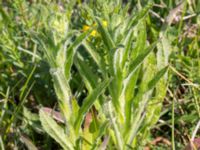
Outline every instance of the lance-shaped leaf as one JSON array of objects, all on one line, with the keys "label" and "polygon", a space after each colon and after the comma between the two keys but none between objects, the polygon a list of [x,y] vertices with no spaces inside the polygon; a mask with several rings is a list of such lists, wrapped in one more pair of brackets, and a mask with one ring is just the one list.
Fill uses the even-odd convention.
[{"label": "lance-shaped leaf", "polygon": [[[142,18],[146,15],[147,15],[147,14],[149,10],[153,5],[153,3],[150,3],[144,7],[136,16],[134,13],[135,17],[128,23],[127,27],[127,31],[132,27],[136,25],[139,21],[141,21]],[[134,15],[130,16],[133,17],[133,16]]]},{"label": "lance-shaped leaf", "polygon": [[98,79],[96,75],[95,77],[95,75],[90,68],[86,63],[84,60],[84,58],[78,53],[76,58],[74,62],[75,62],[75,66],[76,66],[81,76],[82,77],[87,89],[89,92],[90,94],[95,87],[96,87],[96,82]]},{"label": "lance-shaped leaf", "polygon": [[71,79],[70,78],[70,73],[71,67],[73,63],[73,59],[74,57],[75,51],[83,41],[84,40],[86,39],[93,29],[91,29],[83,33],[78,37],[77,38],[67,50],[65,66],[65,75],[67,80]]},{"label": "lance-shaped leaf", "polygon": [[[131,73],[133,74],[127,78],[124,82],[124,87],[122,95],[124,98],[126,102],[125,104],[126,118],[126,129],[129,130],[129,128],[132,112],[131,114],[132,101],[131,101],[134,95],[134,92],[140,69],[138,69],[135,73]],[[138,33],[139,31],[138,37],[136,41],[136,45],[134,50],[130,52],[130,63],[132,59],[134,61],[138,55],[138,54],[142,53],[145,49],[146,45],[146,27],[144,21],[140,23],[140,26],[138,26]],[[130,48],[132,47],[130,46],[129,46]],[[131,42],[130,40],[129,42]]]},{"label": "lance-shaped leaf", "polygon": [[119,97],[119,95],[121,90],[120,90],[122,87],[122,77],[123,79],[122,74],[122,69],[121,65],[123,54],[123,50],[122,48],[118,48],[115,52],[114,54],[113,65],[114,74],[116,81],[116,86],[118,87],[115,87],[117,91]]},{"label": "lance-shaped leaf", "polygon": [[167,71],[168,70],[168,66],[165,67],[158,72],[154,77],[148,84],[148,89],[146,90],[149,90],[155,87],[157,83],[164,75]]},{"label": "lance-shaped leaf", "polygon": [[56,68],[58,69],[51,69],[52,75],[54,83],[54,87],[56,92],[56,94],[58,98],[60,107],[61,107],[61,110],[65,118],[65,121],[69,121],[72,113],[71,105],[71,101],[72,95],[70,87],[67,80],[66,80],[65,76],[63,72],[60,68]]},{"label": "lance-shaped leaf", "polygon": [[[130,66],[129,70],[129,74],[127,78],[124,81],[124,87],[123,92],[125,92],[125,98],[129,98],[127,100],[128,105],[130,104],[129,100],[130,101],[132,96],[130,95],[130,91],[131,92],[129,88],[134,88],[128,83],[133,83],[134,86],[136,83],[137,77],[139,72],[137,72],[137,71],[140,66],[144,61],[145,59],[155,47],[157,42],[155,42],[150,46],[141,54],[137,56],[135,60],[134,60]],[[128,108],[129,110],[130,112],[130,107]]]},{"label": "lance-shaped leaf", "polygon": [[114,41],[112,39],[110,34],[109,33],[102,24],[101,22],[97,17],[96,20],[99,26],[99,30],[102,37],[102,39],[105,45],[107,46],[108,50],[112,50],[115,46]]},{"label": "lance-shaped leaf", "polygon": [[114,130],[115,136],[114,138],[116,139],[116,142],[119,150],[122,150],[124,145],[122,144],[124,143],[123,140],[121,132],[120,133],[121,130],[118,125],[116,121],[115,116],[114,116],[112,108],[113,108],[111,103],[109,101],[108,106],[108,108],[107,106],[108,110],[110,119]]},{"label": "lance-shaped leaf", "polygon": [[[136,135],[136,129],[138,130],[138,126],[137,129],[136,127],[138,123],[142,118],[141,119],[142,113],[143,113],[146,106],[147,106],[148,100],[149,99],[146,99],[142,101],[141,100],[140,105],[138,111],[136,112],[134,118],[136,119],[134,119],[132,124],[131,131],[129,133],[129,137],[127,141],[130,145],[133,142],[134,138]],[[138,96],[134,99],[137,101],[139,101],[143,95],[148,94],[148,92],[150,92],[156,85],[164,75],[167,71],[168,70],[168,66],[166,67],[165,67],[156,73],[157,74],[153,77],[154,78],[150,80],[146,87],[144,87],[142,95],[136,95]]]},{"label": "lance-shaped leaf", "polygon": [[125,118],[123,113],[124,111],[124,100],[121,100],[120,97],[122,91],[123,85],[123,74],[122,70],[123,71],[121,66],[123,54],[123,48],[119,47],[118,50],[117,48],[114,54],[113,62],[114,78],[114,79],[111,84],[109,88],[110,92],[111,90],[112,97],[112,101],[115,107],[117,112],[119,115],[122,122],[123,122],[124,118]]},{"label": "lance-shaped leaf", "polygon": [[59,126],[52,118],[49,114],[45,112],[41,109],[40,108],[39,117],[40,115],[40,120],[45,131],[56,141],[61,145],[64,150],[73,150],[73,146],[70,140],[66,134],[65,133],[64,129]]},{"label": "lance-shaped leaf", "polygon": [[137,39],[135,44],[135,48],[131,53],[131,57],[130,55],[131,59],[130,57],[131,60],[135,60],[135,59],[138,55],[139,54],[143,52],[145,50],[147,41],[147,36],[146,25],[145,21],[140,21],[142,22],[138,24],[138,32]]},{"label": "lance-shaped leaf", "polygon": [[102,140],[102,138],[104,134],[106,131],[106,130],[109,126],[109,121],[107,120],[104,122],[103,122],[99,128],[98,132],[95,137],[94,140],[95,138],[95,143],[93,145],[91,149],[95,150],[96,148],[97,150],[98,145]]},{"label": "lance-shaped leaf", "polygon": [[168,67],[169,66],[165,67],[158,72],[156,76],[158,78],[155,78],[149,82],[148,87],[149,88],[155,87],[155,94],[153,98],[151,100],[149,105],[147,109],[147,116],[145,120],[147,125],[153,126],[158,120],[159,119],[162,108],[162,103],[166,94],[167,88],[167,82],[164,77],[167,73]]},{"label": "lance-shaped leaf", "polygon": [[[43,34],[40,36],[43,38],[41,38],[37,36],[35,36],[35,37],[37,41],[40,45],[42,47],[42,51],[43,49],[45,56],[46,54],[47,61],[52,68],[56,68],[57,66],[54,55],[52,54],[52,50],[54,46],[52,43],[50,38],[48,39],[48,43],[44,43],[46,42],[41,39],[47,39],[45,35]],[[50,47],[52,48],[49,48]]]},{"label": "lance-shaped leaf", "polygon": [[85,115],[89,110],[94,103],[96,99],[100,96],[109,84],[111,80],[112,79],[107,79],[101,83],[94,89],[92,93],[87,96],[84,100],[82,107],[80,108],[78,113],[78,117],[75,122],[75,129],[77,135],[79,131],[83,120],[85,116]]},{"label": "lance-shaped leaf", "polygon": [[135,60],[131,63],[130,68],[129,67],[130,72],[129,76],[133,74],[131,73],[134,73],[137,69],[143,62],[144,60],[149,54],[156,46],[157,42],[154,42],[152,45],[147,48],[146,49],[144,52],[137,56]]},{"label": "lance-shaped leaf", "polygon": [[121,64],[123,69],[124,65],[125,66],[126,61],[128,61],[128,56],[130,52],[132,47],[132,44],[133,40],[132,42],[133,38],[133,30],[131,30],[128,35],[127,35],[123,44],[125,45],[125,46],[122,59],[122,64]]},{"label": "lance-shaped leaf", "polygon": [[101,58],[97,52],[95,50],[94,46],[87,41],[85,41],[84,40],[83,45],[86,49],[86,50],[91,56],[97,65],[101,68]]}]

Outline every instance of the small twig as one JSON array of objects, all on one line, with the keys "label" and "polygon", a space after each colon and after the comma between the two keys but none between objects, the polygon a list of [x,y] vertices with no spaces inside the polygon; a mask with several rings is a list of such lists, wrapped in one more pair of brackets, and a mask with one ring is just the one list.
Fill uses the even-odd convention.
[{"label": "small twig", "polygon": [[165,21],[165,19],[164,19],[157,13],[151,10],[149,12],[153,14],[151,15],[153,15],[161,20],[162,23],[166,22]]},{"label": "small twig", "polygon": [[186,20],[196,16],[198,14],[193,14],[183,17],[183,20]]},{"label": "small twig", "polygon": [[153,4],[154,7],[162,8],[166,8],[167,7],[166,4]]},{"label": "small twig", "polygon": [[195,129],[193,132],[191,140],[193,142],[197,133],[197,132],[200,127],[200,120],[199,120]]},{"label": "small twig", "polygon": [[192,86],[198,89],[199,91],[200,89],[200,88],[190,80],[185,77],[185,76],[178,72],[175,68],[170,65],[169,64],[169,68],[180,77],[187,82]]}]

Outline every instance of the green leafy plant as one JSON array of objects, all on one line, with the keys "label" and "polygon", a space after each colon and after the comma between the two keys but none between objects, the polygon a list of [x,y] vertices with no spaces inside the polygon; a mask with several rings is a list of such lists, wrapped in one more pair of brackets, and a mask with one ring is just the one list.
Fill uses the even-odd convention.
[{"label": "green leafy plant", "polygon": [[[56,22],[59,26],[47,28],[46,32],[41,36],[37,38],[40,46],[44,52],[51,69],[50,71],[54,82],[54,86],[58,99],[59,107],[63,115],[65,122],[64,128],[58,126],[55,121],[42,110],[40,110],[40,118],[45,131],[52,137],[65,149],[69,149],[80,148],[80,149],[101,147],[106,139],[105,137],[109,137],[109,142],[105,145],[109,148],[116,147],[120,149],[126,149],[129,147],[138,147],[146,143],[139,143],[138,141],[149,132],[149,127],[156,123],[159,117],[163,99],[165,95],[167,85],[167,81],[164,75],[167,70],[167,63],[158,60],[156,53],[161,57],[166,60],[165,55],[161,56],[163,49],[158,49],[153,52],[161,41],[159,40],[152,43],[147,40],[146,21],[145,22],[148,11],[152,6],[151,3],[137,13],[133,12],[129,15],[128,10],[129,4],[120,10],[121,2],[117,3],[114,8],[108,11],[107,6],[111,3],[107,2],[101,5],[104,12],[96,16],[94,12],[89,9],[88,12],[91,17],[91,21],[95,22],[96,25],[83,33],[78,33],[71,31],[68,17],[63,22],[64,14],[58,14],[58,17],[54,16],[50,22]],[[78,106],[70,88],[70,82],[73,62],[85,84],[87,95],[81,106]],[[89,125],[89,131],[87,130],[86,125],[82,126],[87,121],[87,116],[91,111],[92,115]],[[99,35],[95,37],[90,37],[94,29]],[[82,44],[87,53],[83,53],[80,44]],[[96,138],[100,139],[104,137],[102,141],[95,142]],[[107,22],[106,26],[102,24],[103,20]],[[74,34],[76,35],[74,41],[71,40]],[[113,12],[113,18],[109,16]],[[103,131],[99,130],[104,126]],[[97,126],[94,128],[94,123]]]},{"label": "green leafy plant", "polygon": [[166,149],[170,147],[174,149],[183,149],[191,141],[196,141],[199,126],[198,122],[200,113],[199,98],[199,1],[191,1],[169,0],[163,1],[153,0],[149,1],[145,0],[83,0],[54,1],[48,0],[6,0],[0,2],[0,99],[0,149],[101,149]]}]

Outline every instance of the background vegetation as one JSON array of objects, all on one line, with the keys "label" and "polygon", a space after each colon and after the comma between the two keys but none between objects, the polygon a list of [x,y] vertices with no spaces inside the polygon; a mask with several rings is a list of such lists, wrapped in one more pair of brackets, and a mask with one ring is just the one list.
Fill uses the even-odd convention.
[{"label": "background vegetation", "polygon": [[0,142],[0,149],[4,150],[11,149],[28,149],[33,150],[42,149],[147,149],[190,149],[188,143],[192,143],[198,148],[199,143],[198,134],[200,111],[200,51],[199,47],[200,41],[200,1],[196,0],[154,0],[150,1],[146,0],[56,0],[0,0],[0,7]]}]

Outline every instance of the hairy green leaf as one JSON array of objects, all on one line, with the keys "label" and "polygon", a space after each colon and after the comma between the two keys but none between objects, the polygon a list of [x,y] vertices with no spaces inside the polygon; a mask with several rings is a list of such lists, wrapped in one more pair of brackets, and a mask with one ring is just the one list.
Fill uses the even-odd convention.
[{"label": "hairy green leaf", "polygon": [[66,134],[65,135],[64,129],[59,126],[52,118],[52,117],[41,109],[40,108],[39,117],[40,115],[40,120],[45,131],[56,141],[61,145],[63,149],[68,150],[73,150],[73,146],[70,140]]},{"label": "hairy green leaf", "polygon": [[109,84],[111,80],[109,79],[107,79],[101,83],[93,90],[91,94],[86,97],[86,100],[85,98],[82,106],[79,110],[78,114],[78,118],[76,119],[75,126],[75,130],[78,135],[78,133],[79,131],[83,120],[85,116],[85,115],[89,110],[94,103],[95,101],[102,93]]},{"label": "hairy green leaf", "polygon": [[97,18],[96,19],[96,20],[99,26],[99,30],[102,37],[103,42],[104,42],[108,49],[108,50],[112,50],[115,46],[114,41],[112,39],[110,34],[109,33],[102,24],[100,20]]},{"label": "hairy green leaf", "polygon": [[71,67],[73,63],[73,61],[74,55],[76,50],[83,41],[84,40],[87,38],[90,33],[91,33],[92,29],[88,30],[88,31],[83,33],[79,36],[77,38],[73,43],[67,50],[66,55],[65,70],[65,75],[67,80],[71,79],[70,78],[70,75]]},{"label": "hairy green leaf", "polygon": [[148,12],[151,7],[152,9],[153,3],[150,3],[144,7],[133,19],[129,22],[127,28],[128,30],[132,27],[136,25],[140,20],[141,22],[141,20]]}]

